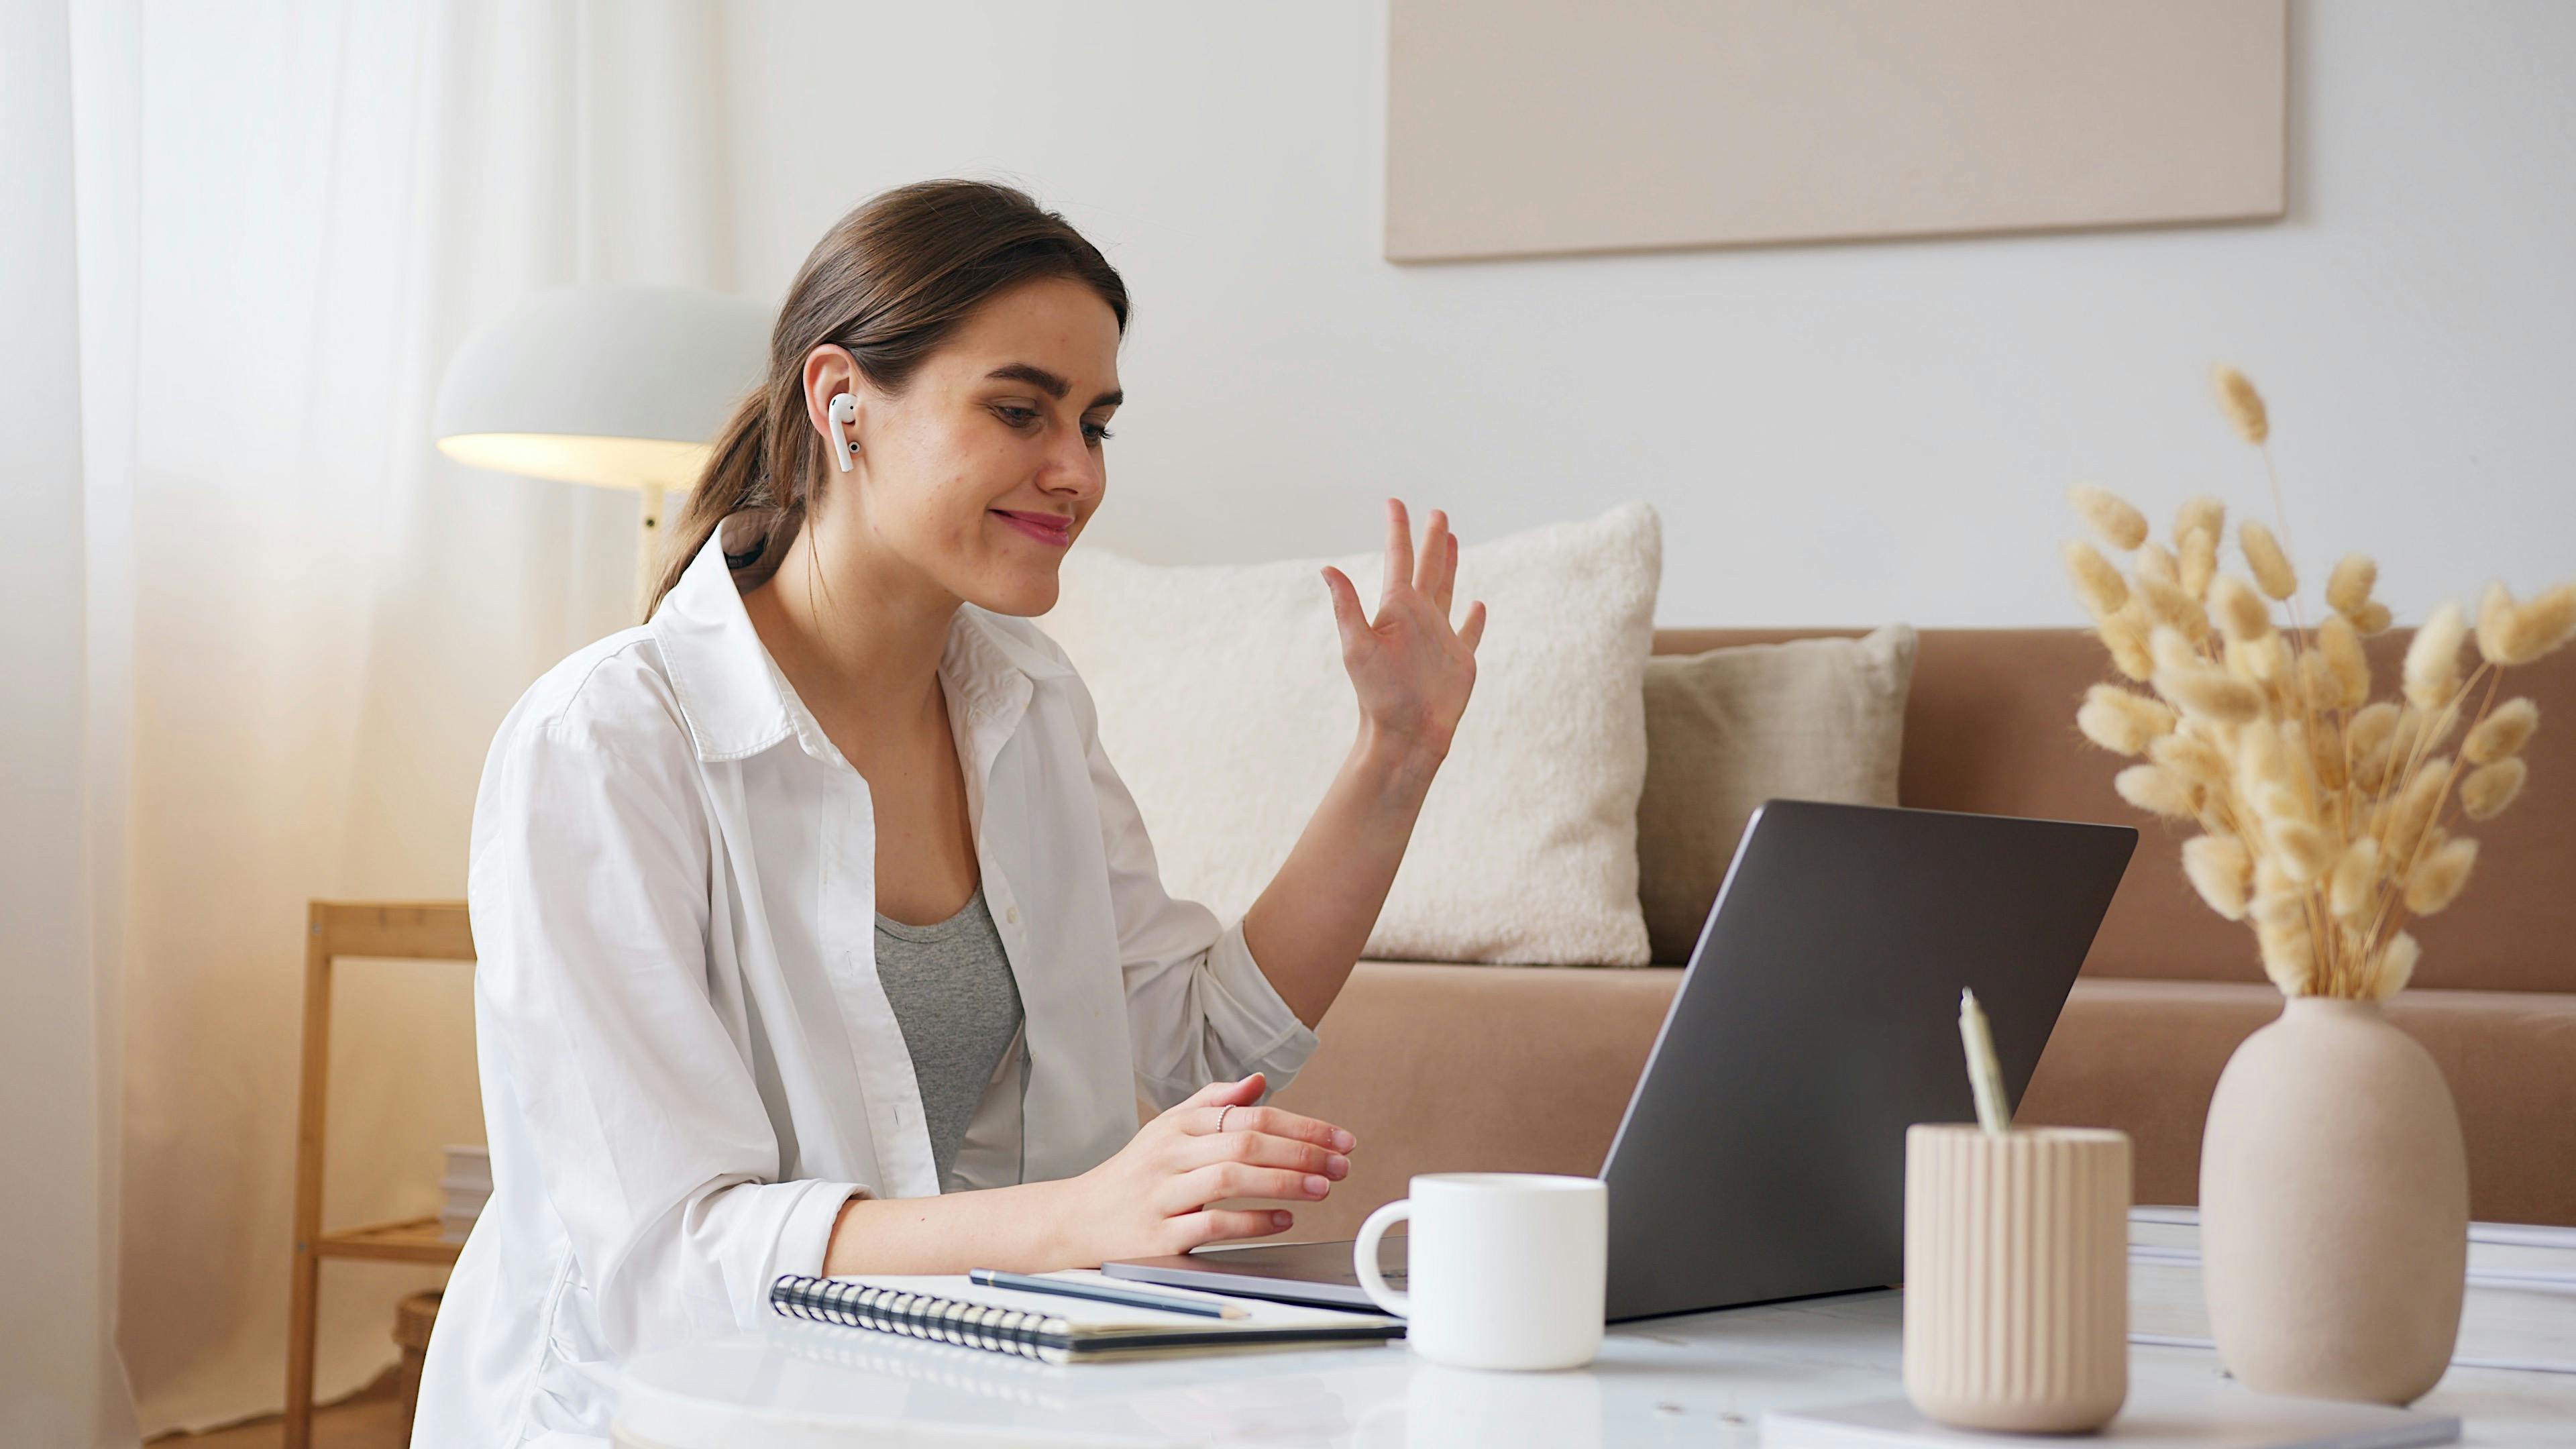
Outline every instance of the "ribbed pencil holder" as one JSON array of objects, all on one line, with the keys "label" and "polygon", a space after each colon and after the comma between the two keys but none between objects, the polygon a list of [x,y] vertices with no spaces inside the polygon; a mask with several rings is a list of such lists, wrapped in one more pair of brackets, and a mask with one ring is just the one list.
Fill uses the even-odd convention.
[{"label": "ribbed pencil holder", "polygon": [[1990,1135],[1974,1125],[1917,1124],[1907,1134],[1902,1375],[1914,1407],[1941,1423],[1962,1429],[2065,1433],[2096,1429],[2116,1416],[2127,1390],[2127,1216],[2131,1195],[2131,1144],[2125,1134],[2109,1130],[2040,1127]]}]

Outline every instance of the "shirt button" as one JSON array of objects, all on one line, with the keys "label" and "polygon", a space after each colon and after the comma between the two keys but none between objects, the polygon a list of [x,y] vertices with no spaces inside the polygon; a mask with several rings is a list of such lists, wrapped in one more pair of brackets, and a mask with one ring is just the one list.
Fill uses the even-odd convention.
[{"label": "shirt button", "polygon": [[1019,920],[1019,913],[1016,906],[1006,908],[1006,920],[1012,924],[1017,924]]}]

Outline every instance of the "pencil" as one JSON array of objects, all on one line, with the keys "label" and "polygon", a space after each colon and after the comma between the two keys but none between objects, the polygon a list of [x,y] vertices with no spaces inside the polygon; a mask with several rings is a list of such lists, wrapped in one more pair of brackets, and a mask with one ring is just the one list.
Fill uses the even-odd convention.
[{"label": "pencil", "polygon": [[1222,1319],[1248,1318],[1249,1312],[1241,1306],[1194,1297],[1186,1298],[1135,1288],[1087,1280],[1071,1280],[1029,1275],[977,1267],[969,1271],[969,1280],[977,1285],[1059,1295]]},{"label": "pencil", "polygon": [[1985,1132],[2000,1134],[2010,1129],[2010,1114],[1988,1024],[1972,990],[1962,989],[1959,1024],[1978,1121]]}]

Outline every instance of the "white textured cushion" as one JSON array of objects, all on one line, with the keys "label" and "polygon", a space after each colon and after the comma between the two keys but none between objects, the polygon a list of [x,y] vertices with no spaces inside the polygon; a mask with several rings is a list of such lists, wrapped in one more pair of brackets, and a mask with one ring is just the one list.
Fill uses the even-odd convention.
[{"label": "white textured cushion", "polygon": [[[1585,522],[1555,524],[1460,548],[1453,621],[1477,598],[1489,608],[1473,694],[1364,952],[1372,958],[1562,964],[1645,964],[1650,950],[1637,890],[1636,818],[1647,753],[1642,684],[1660,572],[1660,522],[1649,505],[1631,502]],[[1038,623],[1065,648],[1096,700],[1104,748],[1141,809],[1167,889],[1233,920],[1251,906],[1285,860],[1355,740],[1359,719],[1320,569],[1328,561],[1346,572],[1373,615],[1384,551],[1245,566],[1154,566],[1078,548],[1063,563],[1061,600]]]}]

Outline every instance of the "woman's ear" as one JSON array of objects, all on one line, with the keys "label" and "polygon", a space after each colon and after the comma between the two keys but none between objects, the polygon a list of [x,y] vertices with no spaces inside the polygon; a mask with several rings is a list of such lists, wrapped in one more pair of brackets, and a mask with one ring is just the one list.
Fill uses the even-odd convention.
[{"label": "woman's ear", "polygon": [[802,390],[811,426],[819,433],[837,471],[850,472],[857,449],[854,433],[860,410],[860,375],[854,358],[844,347],[830,343],[818,345],[806,355],[801,372]]}]

